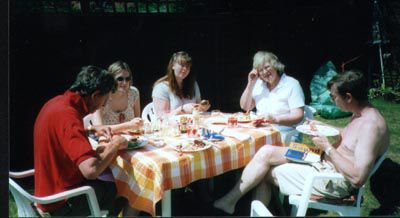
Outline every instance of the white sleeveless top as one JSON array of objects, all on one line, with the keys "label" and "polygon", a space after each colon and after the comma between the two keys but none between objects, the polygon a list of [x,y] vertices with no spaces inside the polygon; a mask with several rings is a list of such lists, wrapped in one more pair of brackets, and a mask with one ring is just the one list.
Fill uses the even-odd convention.
[{"label": "white sleeveless top", "polygon": [[111,125],[118,124],[124,122],[131,121],[134,117],[134,105],[135,101],[139,98],[139,92],[137,88],[131,85],[128,91],[128,101],[127,108],[123,111],[117,112],[113,111],[111,107],[112,98],[110,95],[110,97],[107,101],[103,109],[102,118],[104,126],[105,125]]},{"label": "white sleeveless top", "polygon": [[182,99],[172,92],[167,81],[163,81],[154,86],[152,93],[152,99],[157,98],[168,101],[170,104],[170,110],[174,110],[179,107],[185,104],[189,103],[193,103],[200,102],[201,98],[201,95],[198,83],[196,82],[195,81],[194,88],[194,92],[195,91],[194,95],[191,99],[187,98]]}]

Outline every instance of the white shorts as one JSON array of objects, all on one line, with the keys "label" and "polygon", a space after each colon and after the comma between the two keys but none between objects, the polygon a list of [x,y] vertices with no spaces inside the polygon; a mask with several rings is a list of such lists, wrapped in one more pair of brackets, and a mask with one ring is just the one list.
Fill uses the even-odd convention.
[{"label": "white shorts", "polygon": [[[324,161],[322,162],[314,163],[313,165],[293,163],[288,163],[284,164],[271,168],[271,174],[275,179],[278,183],[281,193],[285,195],[293,195],[291,194],[301,195],[307,176],[313,173],[320,172],[337,172],[334,168],[329,162]],[[312,190],[312,194],[328,198],[342,198],[350,195],[353,188],[349,181],[322,179],[314,181],[314,185]]]}]

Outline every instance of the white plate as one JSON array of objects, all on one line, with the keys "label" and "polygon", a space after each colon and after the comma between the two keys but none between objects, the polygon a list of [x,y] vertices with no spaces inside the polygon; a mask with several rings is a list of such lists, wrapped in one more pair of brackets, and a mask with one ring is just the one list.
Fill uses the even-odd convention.
[{"label": "white plate", "polygon": [[317,129],[316,131],[312,131],[310,127],[310,125],[301,125],[296,127],[296,130],[304,134],[315,136],[319,135],[328,136],[334,136],[339,135],[339,131],[336,129],[328,126],[320,125],[315,125],[316,129]]},{"label": "white plate", "polygon": [[228,121],[228,118],[224,116],[219,116],[215,117],[211,117],[207,118],[205,122],[209,124],[221,124],[226,125]]},{"label": "white plate", "polygon": [[238,122],[241,123],[247,123],[251,122],[256,119],[257,119],[257,116],[254,114],[250,114],[249,119],[243,119],[246,118],[244,115],[239,115],[237,118]]},{"label": "white plate", "polygon": [[132,142],[130,142],[129,141],[128,146],[125,150],[128,150],[140,148],[148,144],[148,141],[139,139],[137,141],[138,145],[133,147],[132,143],[131,145]]},{"label": "white plate", "polygon": [[[200,148],[194,147],[193,144],[194,140],[201,140],[199,139],[195,139],[189,138],[191,139],[183,139],[175,141],[168,143],[168,145],[178,152],[196,152],[205,150],[213,146],[214,144],[208,141],[202,140],[201,141],[205,143],[205,146]],[[179,148],[179,146],[182,146],[182,148]]]}]

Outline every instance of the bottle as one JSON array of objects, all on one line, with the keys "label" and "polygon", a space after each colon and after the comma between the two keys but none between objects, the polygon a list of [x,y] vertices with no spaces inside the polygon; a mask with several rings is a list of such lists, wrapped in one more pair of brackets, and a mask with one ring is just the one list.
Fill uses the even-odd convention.
[{"label": "bottle", "polygon": [[197,127],[200,125],[200,112],[196,109],[194,109],[192,113],[193,119],[193,125]]}]

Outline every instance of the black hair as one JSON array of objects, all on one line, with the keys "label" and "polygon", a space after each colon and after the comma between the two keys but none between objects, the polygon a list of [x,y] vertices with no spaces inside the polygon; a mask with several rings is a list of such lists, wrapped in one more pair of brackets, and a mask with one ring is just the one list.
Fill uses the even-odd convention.
[{"label": "black hair", "polygon": [[70,88],[71,91],[77,91],[82,96],[86,96],[90,95],[99,89],[101,95],[105,95],[111,91],[115,90],[115,85],[116,85],[114,77],[105,70],[101,68],[95,66],[89,65],[90,66],[85,66],[81,68],[81,70],[77,76],[76,80]]}]

